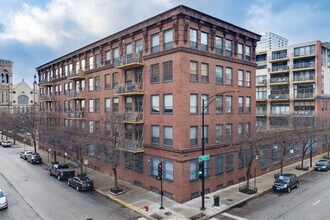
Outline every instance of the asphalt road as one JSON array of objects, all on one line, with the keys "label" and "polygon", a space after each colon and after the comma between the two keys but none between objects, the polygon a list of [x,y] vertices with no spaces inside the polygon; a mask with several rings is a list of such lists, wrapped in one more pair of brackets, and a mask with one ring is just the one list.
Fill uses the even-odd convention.
[{"label": "asphalt road", "polygon": [[215,217],[222,220],[230,220],[235,219],[246,220],[244,219],[253,220],[274,220],[278,219],[285,220],[308,220],[329,219],[330,190],[330,171],[326,172],[319,172],[313,171],[300,178],[300,185],[298,189],[294,189],[289,193],[269,192],[261,197],[257,198],[238,208],[235,208],[225,213],[219,215]]},{"label": "asphalt road", "polygon": [[8,209],[0,210],[0,219],[17,220],[36,220],[40,219],[47,220],[88,220],[129,219],[138,219],[140,216],[136,213],[99,195],[95,192],[78,192],[73,188],[67,186],[66,181],[59,182],[55,177],[49,176],[46,165],[33,165],[24,160],[19,157],[19,152],[24,149],[12,148],[4,148],[0,147],[0,186],[4,191],[8,193],[8,200],[9,205]]}]

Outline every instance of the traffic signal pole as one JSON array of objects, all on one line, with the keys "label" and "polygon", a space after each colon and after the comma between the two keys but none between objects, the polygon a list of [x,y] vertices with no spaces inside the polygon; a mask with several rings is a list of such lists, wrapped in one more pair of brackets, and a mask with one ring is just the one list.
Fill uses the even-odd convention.
[{"label": "traffic signal pole", "polygon": [[158,176],[155,178],[161,182],[160,192],[161,194],[161,205],[159,209],[164,209],[163,204],[163,177],[162,179],[163,171],[163,164],[161,160],[158,165]]}]

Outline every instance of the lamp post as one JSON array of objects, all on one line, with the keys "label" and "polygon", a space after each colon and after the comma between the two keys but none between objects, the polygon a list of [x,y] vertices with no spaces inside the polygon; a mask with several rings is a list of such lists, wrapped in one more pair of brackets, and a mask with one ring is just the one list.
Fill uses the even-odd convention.
[{"label": "lamp post", "polygon": [[49,162],[49,154],[51,151],[50,147],[48,150],[48,164]]},{"label": "lamp post", "polygon": [[[219,93],[216,94],[206,99],[202,99],[202,121],[202,155],[203,157],[205,153],[204,134],[204,119],[205,111],[212,102],[219,96],[223,95],[227,93],[237,93],[240,91],[238,90],[235,90],[231,91],[227,91]],[[202,193],[201,191],[202,199],[201,211],[205,210],[205,171],[205,161],[201,161],[202,165],[203,163],[202,169],[203,167],[202,178]],[[205,105],[205,102],[208,101],[207,105]]]},{"label": "lamp post", "polygon": [[65,165],[65,161],[67,154],[68,156],[67,152],[64,152],[64,163]]},{"label": "lamp post", "polygon": [[25,145],[26,139],[23,139],[24,153],[25,151]]}]

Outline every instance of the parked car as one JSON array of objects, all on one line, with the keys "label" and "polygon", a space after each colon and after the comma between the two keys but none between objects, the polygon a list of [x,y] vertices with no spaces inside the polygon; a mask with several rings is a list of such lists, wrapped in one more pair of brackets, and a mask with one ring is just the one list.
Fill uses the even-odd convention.
[{"label": "parked car", "polygon": [[31,163],[32,164],[36,164],[34,163],[38,164],[42,163],[42,159],[39,154],[40,153],[32,153],[34,154],[29,154],[27,157],[27,161]]},{"label": "parked car", "polygon": [[330,168],[330,160],[328,160],[322,159],[318,161],[315,165],[314,170],[319,171],[328,171]]},{"label": "parked car", "polygon": [[49,175],[52,176],[52,175],[58,177],[56,178],[60,181],[63,179],[68,179],[75,176],[75,169],[70,168],[67,164],[52,164],[50,168],[49,169]]},{"label": "parked car", "polygon": [[87,175],[79,175],[68,179],[68,183],[67,181],[68,186],[70,186],[74,188],[78,191],[88,190],[92,190],[94,186],[93,181],[94,180],[90,179]]},{"label": "parked car", "polygon": [[8,201],[6,195],[8,194],[4,193],[0,188],[0,209],[4,209],[8,207]]},{"label": "parked car", "polygon": [[276,179],[272,187],[274,191],[285,191],[289,193],[290,193],[291,189],[295,188],[294,187],[298,188],[299,186],[299,181],[296,175],[294,174],[283,174],[276,178]]},{"label": "parked car", "polygon": [[4,147],[11,147],[11,141],[7,140],[4,140],[1,142],[1,146]]},{"label": "parked car", "polygon": [[26,150],[20,153],[20,157],[25,160],[28,158],[26,157],[34,152]]}]

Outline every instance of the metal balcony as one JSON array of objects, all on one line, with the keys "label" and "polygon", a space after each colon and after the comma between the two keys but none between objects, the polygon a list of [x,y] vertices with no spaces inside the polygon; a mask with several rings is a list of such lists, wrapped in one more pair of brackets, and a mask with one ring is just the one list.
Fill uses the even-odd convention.
[{"label": "metal balcony", "polygon": [[68,74],[67,78],[70,80],[76,80],[85,79],[86,75],[84,71],[82,70],[80,70],[76,72],[68,72]]},{"label": "metal balcony", "polygon": [[53,101],[53,97],[52,99],[51,95],[41,95],[40,98],[41,101],[49,102]]},{"label": "metal balcony", "polygon": [[270,101],[271,100],[282,99],[289,99],[289,94],[272,94],[270,95],[269,96]]},{"label": "metal balcony", "polygon": [[315,94],[313,93],[295,93],[294,95],[294,99],[311,99],[315,98]]},{"label": "metal balcony", "polygon": [[289,77],[279,77],[277,78],[271,78],[269,81],[270,84],[287,84],[289,81]]},{"label": "metal balcony", "polygon": [[144,65],[143,58],[141,53],[137,53],[139,54],[129,54],[124,57],[119,58],[115,59],[114,64],[115,68],[120,69],[124,69],[122,70],[129,69],[145,66]]},{"label": "metal balcony", "polygon": [[304,63],[294,63],[293,66],[293,70],[302,69],[314,69],[315,67],[315,63],[313,62],[306,62]]},{"label": "metal balcony", "polygon": [[70,99],[85,99],[85,91],[71,91],[67,93],[67,97]]},{"label": "metal balcony", "polygon": [[49,87],[53,85],[53,84],[52,80],[44,79],[42,80],[40,80],[40,86],[44,86],[47,87],[48,86]]},{"label": "metal balcony", "polygon": [[121,113],[116,113],[116,120],[123,123],[132,124],[142,124],[144,123],[143,112],[119,112]]},{"label": "metal balcony", "polygon": [[85,119],[84,112],[85,111],[70,111],[72,112],[68,112],[68,118],[71,119]]},{"label": "metal balcony", "polygon": [[116,86],[115,88],[117,95],[143,95],[144,93],[143,89],[141,85],[141,82],[136,82],[138,83],[127,83],[123,85],[119,86]]},{"label": "metal balcony", "polygon": [[118,141],[117,149],[120,150],[127,151],[133,153],[140,153],[144,152],[144,150],[143,146],[142,141],[137,141],[125,139],[124,140]]}]

